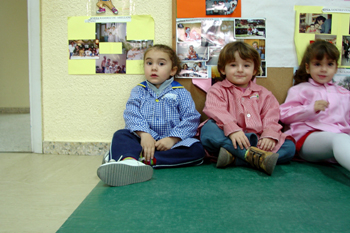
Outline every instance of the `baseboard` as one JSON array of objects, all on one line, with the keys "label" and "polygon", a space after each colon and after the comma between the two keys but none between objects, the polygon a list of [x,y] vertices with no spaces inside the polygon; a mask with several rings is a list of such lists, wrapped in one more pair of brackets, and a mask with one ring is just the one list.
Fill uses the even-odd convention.
[{"label": "baseboard", "polygon": [[30,113],[30,108],[8,108],[0,107],[0,114],[25,114]]},{"label": "baseboard", "polygon": [[43,153],[46,154],[55,154],[76,155],[93,155],[91,156],[98,155],[104,155],[110,148],[110,143],[98,142],[56,142],[44,141],[43,144]]}]

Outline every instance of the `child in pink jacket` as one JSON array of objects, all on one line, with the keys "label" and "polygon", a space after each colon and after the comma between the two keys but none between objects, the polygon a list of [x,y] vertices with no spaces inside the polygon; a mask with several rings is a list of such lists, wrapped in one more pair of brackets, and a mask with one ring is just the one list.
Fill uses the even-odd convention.
[{"label": "child in pink jacket", "polygon": [[295,151],[295,146],[292,140],[287,140],[287,135],[281,132],[282,126],[278,123],[279,119],[279,103],[272,93],[265,88],[252,81],[260,73],[260,56],[256,49],[249,45],[243,42],[230,42],[220,52],[218,63],[218,68],[220,75],[224,80],[213,85],[208,91],[203,112],[208,116],[209,120],[203,123],[200,132],[201,142],[208,153],[217,156],[216,168],[223,168],[229,165],[244,166],[249,165],[256,169],[263,171],[269,175],[271,175],[277,163],[287,163],[293,158]]},{"label": "child in pink jacket", "polygon": [[291,127],[286,133],[295,138],[298,155],[303,159],[312,162],[317,162],[333,158],[337,159],[337,162],[348,170],[350,169],[350,92],[344,88],[337,85],[332,80],[337,71],[340,54],[337,48],[332,43],[324,41],[316,41],[308,46],[299,67],[294,76],[295,84],[289,90],[285,103],[280,106],[281,121]]}]

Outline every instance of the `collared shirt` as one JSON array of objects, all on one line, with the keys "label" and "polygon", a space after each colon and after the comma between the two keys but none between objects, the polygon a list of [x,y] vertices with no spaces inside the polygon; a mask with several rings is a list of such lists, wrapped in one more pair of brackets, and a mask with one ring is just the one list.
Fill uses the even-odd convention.
[{"label": "collared shirt", "polygon": [[272,93],[265,88],[250,81],[248,88],[244,92],[226,79],[213,85],[209,90],[203,111],[209,118],[214,120],[219,127],[223,130],[226,136],[238,131],[242,131],[246,133],[255,133],[260,138],[270,138],[276,140],[277,142],[273,152],[277,151],[285,141],[286,135],[281,132],[282,126],[278,123],[279,119],[279,103]]},{"label": "collared shirt", "polygon": [[[304,82],[290,88],[285,102],[280,106],[281,120],[284,123],[290,125],[290,129],[285,133],[292,136],[298,141],[302,136],[311,131],[322,131],[338,133],[350,133],[350,92],[344,88],[330,82],[329,83],[321,84],[316,83],[311,77],[308,82]],[[314,106],[316,100],[324,100],[329,102],[329,106],[326,110],[315,113]]]},{"label": "collared shirt", "polygon": [[175,81],[172,82],[161,91],[158,95],[150,88],[149,84],[145,81],[132,89],[131,94],[127,102],[125,111],[124,112],[125,128],[130,130],[130,132],[141,131],[151,134],[156,141],[166,137],[177,137],[182,139],[180,141],[172,147],[186,146],[188,147],[199,140],[194,138],[200,121],[200,115],[196,109],[190,93],[179,83]]}]

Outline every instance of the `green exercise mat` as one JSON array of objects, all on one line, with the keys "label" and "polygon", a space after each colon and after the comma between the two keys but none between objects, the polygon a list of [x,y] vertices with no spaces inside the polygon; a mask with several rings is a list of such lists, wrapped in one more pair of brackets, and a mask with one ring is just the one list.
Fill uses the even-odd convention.
[{"label": "green exercise mat", "polygon": [[299,232],[327,232],[350,232],[350,172],[337,165],[317,165],[309,163],[293,162],[289,165],[277,165],[271,177],[250,168],[238,167],[231,167],[223,169],[216,169],[213,163],[195,167],[175,168],[154,170],[153,178],[149,181],[120,187],[109,187],[100,182],[60,228],[58,232],[166,232],[180,233],[185,232],[214,232]]}]

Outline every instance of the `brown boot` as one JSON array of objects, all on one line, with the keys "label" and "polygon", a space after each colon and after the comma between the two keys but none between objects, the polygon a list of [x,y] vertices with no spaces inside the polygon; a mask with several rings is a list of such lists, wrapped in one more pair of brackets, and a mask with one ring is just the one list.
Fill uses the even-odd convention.
[{"label": "brown boot", "polygon": [[216,166],[218,168],[223,168],[229,165],[234,162],[235,158],[232,154],[222,147],[221,146],[219,153]]},{"label": "brown boot", "polygon": [[265,172],[269,175],[271,175],[276,165],[279,156],[277,153],[269,152],[262,150],[259,149],[255,147],[250,147],[245,156],[245,160],[256,169],[261,170]]}]

